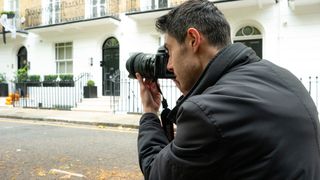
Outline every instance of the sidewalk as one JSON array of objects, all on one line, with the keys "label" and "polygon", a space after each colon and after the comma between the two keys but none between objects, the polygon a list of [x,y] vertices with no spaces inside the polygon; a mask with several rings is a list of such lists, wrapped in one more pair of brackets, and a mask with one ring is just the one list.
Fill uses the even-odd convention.
[{"label": "sidewalk", "polygon": [[29,120],[47,121],[56,122],[72,123],[89,125],[93,125],[100,126],[98,125],[113,127],[133,128],[138,129],[139,122],[141,115],[139,114],[116,114],[104,112],[95,112],[73,111],[52,110],[36,109],[24,108],[8,106],[0,106],[0,118],[24,119]]}]

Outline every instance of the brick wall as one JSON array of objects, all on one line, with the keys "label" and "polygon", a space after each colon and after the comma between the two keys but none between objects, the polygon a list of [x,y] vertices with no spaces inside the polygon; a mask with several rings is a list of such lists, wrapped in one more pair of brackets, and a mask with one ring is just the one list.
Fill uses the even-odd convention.
[{"label": "brick wall", "polygon": [[[23,29],[29,27],[38,26],[42,24],[42,15],[48,12],[48,8],[44,8],[42,4],[41,5],[42,0],[19,0],[19,13],[20,17],[25,17],[25,22],[19,26]],[[61,0],[60,9],[60,22],[67,22],[79,20],[85,18],[85,0]],[[110,0],[106,6],[106,15],[118,16],[119,13],[132,12],[140,11],[140,0]],[[167,6],[171,7],[180,4],[186,0],[171,0],[169,5]],[[0,0],[0,12],[3,8],[4,4],[4,0]]]},{"label": "brick wall", "polygon": [[76,20],[84,19],[85,13],[85,1],[83,0],[64,0],[62,1],[61,2],[61,22],[75,21]]},{"label": "brick wall", "polygon": [[42,9],[41,4],[41,0],[20,0],[20,17],[24,17],[25,19],[25,23],[21,25],[21,28],[37,26],[41,24]]},{"label": "brick wall", "polygon": [[132,12],[139,11],[140,7],[140,1],[138,0],[126,0],[126,10],[125,8],[124,12]]},{"label": "brick wall", "polygon": [[5,0],[0,0],[0,11],[3,11],[4,1]]}]

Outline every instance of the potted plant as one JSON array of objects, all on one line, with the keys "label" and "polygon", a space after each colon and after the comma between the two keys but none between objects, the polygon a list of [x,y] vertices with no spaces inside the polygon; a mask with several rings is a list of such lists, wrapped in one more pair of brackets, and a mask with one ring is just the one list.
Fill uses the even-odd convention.
[{"label": "potted plant", "polygon": [[27,81],[27,86],[37,86],[37,87],[41,86],[40,79],[40,75],[29,75]]},{"label": "potted plant", "polygon": [[97,98],[97,86],[95,86],[95,82],[93,80],[89,80],[88,79],[87,84],[88,85],[84,86],[84,98]]},{"label": "potted plant", "polygon": [[8,19],[11,19],[15,17],[15,12],[13,11],[3,11],[2,10],[1,15],[6,14]]},{"label": "potted plant", "polygon": [[52,87],[57,86],[57,81],[58,75],[44,75],[43,86],[46,87]]},{"label": "potted plant", "polygon": [[28,77],[28,70],[26,65],[25,67],[18,69],[17,73],[16,74],[16,81],[19,83],[25,83],[27,81]]},{"label": "potted plant", "polygon": [[59,86],[62,87],[73,87],[74,85],[73,75],[71,74],[66,74],[62,75],[59,75],[60,80],[59,82]]},{"label": "potted plant", "polygon": [[6,83],[6,77],[4,73],[3,73],[1,74],[0,75],[0,97],[4,97],[8,96],[8,83]]},{"label": "potted plant", "polygon": [[26,84],[28,77],[28,70],[26,65],[25,67],[18,69],[17,73],[16,74],[16,78],[15,82],[16,80],[15,86],[16,84],[16,90],[18,90],[20,94],[21,97],[24,97],[27,93],[27,88]]}]

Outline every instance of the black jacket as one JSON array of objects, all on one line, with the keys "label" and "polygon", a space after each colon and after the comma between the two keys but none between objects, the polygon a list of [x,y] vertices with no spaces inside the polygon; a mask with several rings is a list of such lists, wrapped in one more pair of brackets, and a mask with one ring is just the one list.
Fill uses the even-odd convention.
[{"label": "black jacket", "polygon": [[160,124],[158,117],[148,112],[141,117],[138,141],[138,149],[140,166],[146,179],[159,179],[168,180],[172,179],[191,180],[203,179],[248,180],[320,180],[320,129],[318,115],[315,105],[305,88],[296,77],[286,70],[275,65],[268,61],[259,59],[252,49],[248,48],[241,44],[233,44],[222,50],[215,59],[209,63],[205,71],[188,95],[181,100],[168,117],[175,118],[177,127],[175,139],[169,143]]}]

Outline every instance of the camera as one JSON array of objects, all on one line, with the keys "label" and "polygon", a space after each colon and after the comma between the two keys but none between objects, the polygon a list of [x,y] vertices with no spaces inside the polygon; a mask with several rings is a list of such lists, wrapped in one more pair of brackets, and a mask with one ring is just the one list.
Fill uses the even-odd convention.
[{"label": "camera", "polygon": [[157,78],[168,79],[175,78],[174,73],[171,72],[167,70],[167,65],[169,56],[166,49],[162,46],[160,47],[159,47],[156,54],[154,54],[136,53],[129,57],[129,58],[126,63],[126,68],[129,73],[129,78],[136,78],[135,73],[138,73],[143,77],[147,79],[159,79]]}]

